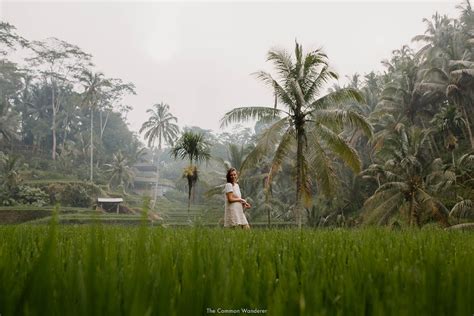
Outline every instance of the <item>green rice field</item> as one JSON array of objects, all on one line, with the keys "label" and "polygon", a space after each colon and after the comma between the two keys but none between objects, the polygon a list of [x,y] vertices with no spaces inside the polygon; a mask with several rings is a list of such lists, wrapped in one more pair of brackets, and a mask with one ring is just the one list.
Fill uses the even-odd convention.
[{"label": "green rice field", "polygon": [[249,231],[214,228],[170,228],[141,226],[131,227],[98,224],[78,226],[62,226],[54,224],[0,226],[0,315],[188,315],[239,314],[291,315],[474,315],[474,233],[433,229],[392,231],[383,229],[343,230],[256,229]]}]

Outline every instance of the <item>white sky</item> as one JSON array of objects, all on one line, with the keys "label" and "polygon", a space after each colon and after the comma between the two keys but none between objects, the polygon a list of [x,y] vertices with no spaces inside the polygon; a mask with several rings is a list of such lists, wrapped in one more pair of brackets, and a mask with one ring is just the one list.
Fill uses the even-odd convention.
[{"label": "white sky", "polygon": [[322,47],[328,55],[330,63],[343,80],[345,76],[357,72],[362,74],[375,70],[383,70],[380,61],[390,57],[391,51],[411,42],[412,37],[425,31],[424,17],[429,18],[437,11],[454,18],[459,14],[455,7],[460,1],[357,1],[333,2],[309,1],[294,3],[278,1],[248,2],[161,2],[67,1],[57,2],[33,1],[0,1],[0,19],[14,25],[20,35],[30,40],[41,40],[53,36],[77,45],[92,55],[94,64],[108,77],[120,78],[136,85],[137,95],[126,98],[125,103],[134,107],[128,116],[131,129],[137,131],[147,118],[145,111],[155,103],[163,102],[168,103],[180,126],[193,126],[219,131],[219,121],[226,112],[237,106],[272,105],[271,91],[249,74],[259,70],[272,70],[271,65],[265,61],[267,51],[275,47],[293,50],[295,38],[302,44],[305,51]]}]

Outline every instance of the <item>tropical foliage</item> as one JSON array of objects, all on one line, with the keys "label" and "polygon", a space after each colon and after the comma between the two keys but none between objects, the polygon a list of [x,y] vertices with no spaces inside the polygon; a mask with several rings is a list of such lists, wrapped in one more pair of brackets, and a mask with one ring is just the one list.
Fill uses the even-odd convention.
[{"label": "tropical foliage", "polygon": [[175,144],[171,151],[172,156],[176,159],[178,158],[183,159],[189,159],[189,165],[183,170],[183,177],[187,179],[188,185],[188,212],[189,210],[193,191],[199,178],[197,165],[204,161],[209,161],[211,156],[210,151],[209,144],[206,140],[203,134],[197,134],[190,131],[185,131]]},{"label": "tropical foliage", "polygon": [[[311,203],[313,179],[319,191],[329,196],[335,189],[335,179],[332,155],[336,155],[358,173],[361,168],[361,163],[356,151],[337,133],[347,125],[359,127],[367,134],[371,136],[371,127],[363,117],[356,112],[340,107],[346,102],[363,100],[358,92],[350,88],[341,89],[320,97],[322,86],[332,79],[337,79],[337,75],[329,69],[327,57],[320,49],[304,54],[301,44],[295,43],[295,61],[285,50],[271,50],[266,59],[274,64],[278,77],[274,78],[270,73],[262,71],[256,73],[256,77],[274,90],[275,100],[274,107],[241,107],[228,112],[221,121],[223,126],[233,122],[255,118],[259,119],[271,117],[278,118],[260,137],[254,150],[249,155],[243,165],[257,163],[266,152],[274,152],[266,182],[271,183],[273,177],[279,170],[285,158],[290,157],[296,160],[296,206],[300,226],[302,221],[301,204],[303,198],[307,208]],[[279,110],[278,105],[284,106]]]},{"label": "tropical foliage", "polygon": [[[0,27],[0,147],[2,154],[1,202],[5,204],[25,203],[24,192],[42,200],[41,193],[32,191],[31,183],[46,178],[58,178],[69,181],[88,180],[111,190],[135,192],[132,164],[161,171],[150,178],[140,177],[157,188],[159,183],[169,185],[161,201],[191,205],[192,200],[203,209],[215,208],[222,203],[222,188],[225,170],[231,165],[239,170],[242,193],[254,205],[247,213],[251,222],[264,221],[269,224],[281,221],[290,221],[311,226],[354,226],[366,224],[420,226],[432,223],[443,226],[459,224],[473,220],[474,182],[474,14],[470,1],[466,0],[458,5],[459,17],[453,18],[436,13],[424,21],[427,30],[411,39],[419,49],[404,44],[383,61],[384,71],[346,76],[345,84],[331,68],[328,56],[320,49],[305,51],[297,41],[292,52],[278,48],[270,50],[266,56],[273,70],[257,72],[253,75],[274,93],[269,106],[238,107],[225,114],[221,121],[223,127],[244,121],[255,123],[253,128],[233,125],[231,130],[219,133],[196,126],[185,127],[182,134],[169,105],[164,102],[155,104],[148,111],[140,130],[150,150],[144,148],[137,136],[128,129],[126,118],[130,106],[124,103],[124,96],[135,94],[134,85],[98,72],[93,64],[93,57],[75,45],[55,38],[31,42],[17,33],[14,26],[1,22]],[[10,60],[10,54],[16,50],[26,51],[29,57],[17,63]],[[161,203],[155,193],[153,205]]]}]

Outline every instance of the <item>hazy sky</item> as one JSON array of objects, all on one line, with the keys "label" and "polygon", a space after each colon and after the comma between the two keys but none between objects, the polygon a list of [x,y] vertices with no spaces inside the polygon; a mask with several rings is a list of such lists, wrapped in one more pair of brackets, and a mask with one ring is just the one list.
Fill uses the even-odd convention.
[{"label": "hazy sky", "polygon": [[390,57],[391,51],[411,42],[412,37],[425,31],[424,17],[429,18],[437,11],[452,17],[459,16],[455,6],[461,1],[383,1],[281,2],[163,2],[65,1],[61,2],[27,1],[0,1],[0,18],[16,26],[18,33],[29,40],[40,40],[53,36],[77,45],[92,55],[94,64],[108,77],[115,77],[136,84],[137,95],[126,99],[126,103],[134,107],[128,116],[131,129],[137,131],[147,118],[145,111],[155,103],[163,102],[168,103],[180,126],[191,125],[219,131],[219,119],[234,106],[272,105],[271,91],[249,74],[256,71],[273,69],[265,60],[267,51],[275,47],[293,50],[296,38],[306,50],[322,47],[328,55],[331,65],[340,75],[341,79],[356,72],[363,74],[375,70],[383,70],[380,61]]}]

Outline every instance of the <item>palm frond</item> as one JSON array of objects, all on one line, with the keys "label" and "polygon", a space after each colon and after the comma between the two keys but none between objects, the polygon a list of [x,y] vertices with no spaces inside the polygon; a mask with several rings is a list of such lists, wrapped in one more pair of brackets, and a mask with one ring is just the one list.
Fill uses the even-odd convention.
[{"label": "palm frond", "polygon": [[[329,148],[347,164],[354,172],[359,173],[361,169],[361,161],[355,149],[348,145],[346,141],[341,137],[325,126],[320,124],[318,124],[312,129],[312,133],[308,133],[308,137],[314,135],[324,142],[325,145]],[[309,141],[310,144],[317,140],[312,140],[314,141]]]},{"label": "palm frond", "polygon": [[[295,102],[292,96],[282,87],[280,83],[279,83],[268,73],[264,71],[260,71],[252,74],[253,75],[258,79],[265,83],[268,86],[272,88],[277,99],[281,100],[286,105],[290,108],[294,108],[294,104]],[[275,105],[274,109],[275,107],[276,109],[276,103]]]},{"label": "palm frond", "polygon": [[308,164],[310,172],[316,179],[318,185],[318,189],[326,196],[329,197],[333,195],[336,190],[337,184],[337,177],[332,163],[332,159],[328,156],[319,142],[316,137],[312,137],[316,140],[312,143],[312,147],[308,147],[306,157],[307,155]]},{"label": "palm frond", "polygon": [[446,89],[446,84],[429,82],[420,82],[415,85],[415,89],[419,92],[421,93],[430,92],[436,92],[445,93]]},{"label": "palm frond", "polygon": [[310,103],[314,102],[314,96],[315,98],[317,92],[321,90],[322,87],[331,79],[337,79],[337,75],[333,72],[329,71],[328,67],[326,65],[320,72],[314,80],[312,81],[307,89],[305,89],[305,96],[304,98],[306,103]]},{"label": "palm frond", "polygon": [[371,197],[364,203],[364,207],[363,211],[366,223],[371,224],[375,223],[379,225],[384,225],[390,217],[396,214],[403,205],[404,201],[403,194],[394,189],[395,190],[386,190],[375,194]]},{"label": "palm frond", "polygon": [[472,200],[467,199],[459,202],[455,204],[449,213],[449,217],[464,218],[474,215],[474,205],[472,201]]},{"label": "palm frond", "polygon": [[278,109],[267,107],[239,107],[241,108],[236,108],[226,113],[221,120],[221,128],[227,127],[228,125],[239,122],[247,121],[253,119],[260,120],[260,119],[272,116],[276,117],[280,115],[286,113],[283,111]]},{"label": "palm frond", "polygon": [[474,63],[473,61],[465,60],[449,60],[448,65],[453,68],[455,67],[470,68],[474,68]]},{"label": "palm frond", "polygon": [[314,110],[311,114],[315,122],[322,125],[338,127],[344,127],[344,125],[348,124],[352,127],[359,128],[364,132],[367,137],[372,137],[372,127],[368,121],[363,116],[356,112],[347,110],[331,109],[329,110]]},{"label": "palm frond", "polygon": [[293,128],[289,127],[286,131],[282,137],[280,142],[275,152],[275,154],[272,160],[269,173],[268,174],[267,183],[267,187],[271,182],[273,177],[279,170],[285,158],[287,158],[289,153],[291,149],[294,144],[295,138],[295,132]]},{"label": "palm frond", "polygon": [[275,66],[278,72],[282,78],[284,78],[289,77],[292,73],[294,69],[294,67],[293,63],[291,59],[291,55],[284,50],[280,50],[276,49],[268,52],[267,57],[267,61],[272,61]]},{"label": "palm frond", "polygon": [[220,195],[223,194],[224,190],[224,188],[225,184],[219,184],[221,185],[217,185],[210,189],[203,193],[206,198],[211,198],[216,195]]},{"label": "palm frond", "polygon": [[256,165],[265,154],[270,153],[274,151],[276,146],[281,138],[281,131],[289,126],[289,118],[283,118],[272,125],[264,131],[257,141],[255,148],[250,152],[242,163],[241,168],[241,173],[243,173],[249,168]]},{"label": "palm frond", "polygon": [[393,182],[389,182],[382,185],[375,191],[375,194],[388,190],[397,190],[401,192],[408,192],[410,188],[409,187],[405,182],[401,182],[391,181]]},{"label": "palm frond", "polygon": [[431,68],[424,74],[423,78],[423,82],[445,83],[449,81],[449,77],[447,73],[443,70],[439,68],[435,67],[432,68]]},{"label": "palm frond", "polygon": [[344,103],[356,102],[363,103],[364,99],[360,92],[354,89],[350,88],[344,88],[346,89],[341,89],[330,93],[310,103],[306,109],[309,112],[316,110],[326,109],[330,107],[336,107]]}]

